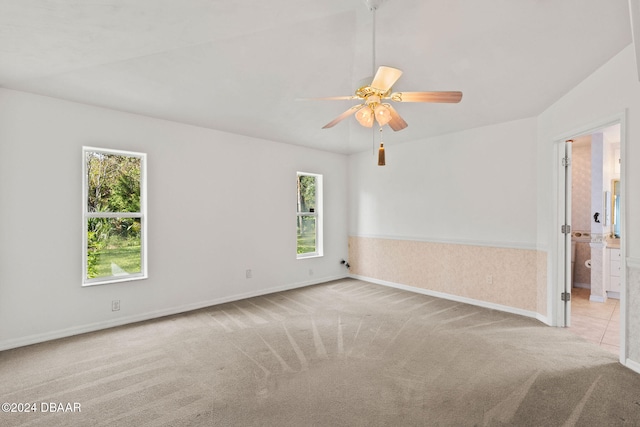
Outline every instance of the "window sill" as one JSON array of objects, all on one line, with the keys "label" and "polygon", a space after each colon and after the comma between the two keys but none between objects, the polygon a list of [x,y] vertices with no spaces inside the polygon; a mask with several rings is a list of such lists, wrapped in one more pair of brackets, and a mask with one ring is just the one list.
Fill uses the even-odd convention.
[{"label": "window sill", "polygon": [[314,253],[310,253],[308,254],[299,254],[297,255],[297,259],[301,259],[318,258],[323,257],[323,254]]},{"label": "window sill", "polygon": [[82,285],[84,287],[103,285],[126,282],[131,281],[144,280],[149,279],[147,275],[140,274],[130,275],[114,278],[109,278],[91,279],[93,280],[83,282]]}]

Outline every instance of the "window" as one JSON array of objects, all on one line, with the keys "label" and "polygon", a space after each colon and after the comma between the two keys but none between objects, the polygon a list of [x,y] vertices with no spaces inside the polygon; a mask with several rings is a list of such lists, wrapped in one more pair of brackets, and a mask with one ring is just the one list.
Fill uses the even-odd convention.
[{"label": "window", "polygon": [[300,258],[310,257],[323,255],[322,242],[322,175],[299,172],[297,174],[297,257]]},{"label": "window", "polygon": [[138,153],[83,147],[83,285],[93,285],[146,278],[146,189],[145,182],[146,154]]}]

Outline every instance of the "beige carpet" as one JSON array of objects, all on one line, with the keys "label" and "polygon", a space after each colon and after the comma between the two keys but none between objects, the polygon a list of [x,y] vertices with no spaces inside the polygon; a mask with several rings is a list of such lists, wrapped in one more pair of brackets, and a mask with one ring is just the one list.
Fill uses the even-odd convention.
[{"label": "beige carpet", "polygon": [[[640,425],[640,376],[618,364],[615,356],[562,329],[546,327],[535,320],[353,280],[344,280],[217,306],[179,315],[0,353],[0,402],[35,403],[36,413],[0,413],[0,426],[10,426],[423,426],[597,426]],[[81,412],[40,412],[44,401],[46,410],[49,403],[79,405]]]}]

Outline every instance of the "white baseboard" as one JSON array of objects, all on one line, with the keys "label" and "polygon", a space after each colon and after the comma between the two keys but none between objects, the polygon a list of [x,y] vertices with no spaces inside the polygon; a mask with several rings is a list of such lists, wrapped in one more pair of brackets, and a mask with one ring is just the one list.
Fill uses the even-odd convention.
[{"label": "white baseboard", "polygon": [[426,295],[468,304],[510,313],[536,319],[550,326],[550,323],[547,317],[535,312],[498,304],[485,301],[468,298],[446,293],[395,283],[357,275],[350,275],[349,277],[386,286]]},{"label": "white baseboard", "polygon": [[590,301],[594,302],[603,303],[605,302],[605,298],[602,296],[590,295],[589,300]]},{"label": "white baseboard", "polygon": [[535,318],[541,322],[548,326],[555,326],[553,325],[552,325],[548,317],[538,313],[534,313],[536,314]]},{"label": "white baseboard", "polygon": [[607,291],[607,296],[608,298],[617,299],[619,300],[620,298],[620,294],[619,292],[611,291]]},{"label": "white baseboard", "polygon": [[573,285],[573,287],[578,288],[587,289],[591,289],[591,285],[590,284],[586,284],[577,282],[574,282]]},{"label": "white baseboard", "polygon": [[624,363],[624,365],[635,372],[640,374],[640,363],[639,363],[627,358]]},{"label": "white baseboard", "polygon": [[0,341],[0,351],[11,349],[81,334],[139,322],[167,316],[191,311],[203,308],[273,293],[295,289],[336,280],[347,278],[347,274],[342,276],[328,277],[311,281],[307,281],[264,289],[256,291],[233,295],[200,302],[129,316],[107,321],[92,323],[59,330],[12,339]]}]

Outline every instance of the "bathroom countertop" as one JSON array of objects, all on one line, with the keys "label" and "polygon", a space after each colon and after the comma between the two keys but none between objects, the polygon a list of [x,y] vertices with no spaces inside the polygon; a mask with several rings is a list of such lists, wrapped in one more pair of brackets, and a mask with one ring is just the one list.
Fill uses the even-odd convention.
[{"label": "bathroom countertop", "polygon": [[610,248],[615,249],[619,249],[620,247],[620,239],[614,239],[612,240],[608,240],[607,243],[607,247]]}]

